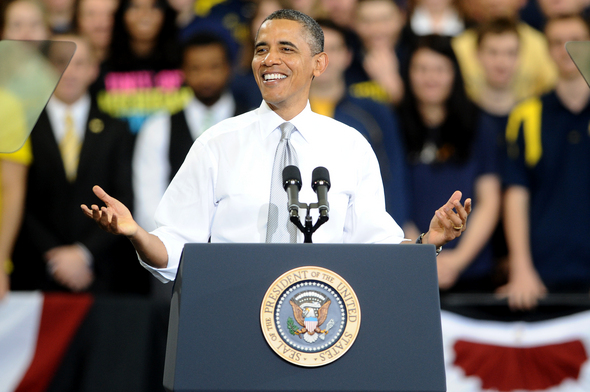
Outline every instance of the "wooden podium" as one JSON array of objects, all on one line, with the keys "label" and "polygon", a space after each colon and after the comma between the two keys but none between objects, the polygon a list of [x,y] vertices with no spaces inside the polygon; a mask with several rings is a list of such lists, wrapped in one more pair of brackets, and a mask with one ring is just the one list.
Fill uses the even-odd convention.
[{"label": "wooden podium", "polygon": [[[441,330],[439,296],[434,245],[317,244],[186,244],[172,296],[164,378],[165,390],[178,392],[201,391],[395,391],[433,392],[446,391]],[[264,338],[260,323],[260,314],[263,297],[273,282],[287,271],[302,266],[318,266],[332,271],[344,278],[355,291],[363,315],[357,338],[348,351],[336,361],[321,367],[306,368],[287,362],[273,351]]]}]

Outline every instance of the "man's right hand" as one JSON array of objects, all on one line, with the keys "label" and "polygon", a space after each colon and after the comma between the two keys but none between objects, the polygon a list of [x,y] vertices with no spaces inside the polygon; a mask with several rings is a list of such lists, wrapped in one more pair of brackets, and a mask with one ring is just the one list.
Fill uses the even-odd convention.
[{"label": "man's right hand", "polygon": [[139,225],[134,220],[128,208],[122,203],[116,199],[110,196],[99,186],[94,186],[93,191],[99,199],[103,201],[106,206],[100,207],[93,205],[89,208],[83,204],[81,207],[86,216],[93,219],[102,229],[110,233],[120,235],[124,235],[130,238],[134,237],[137,233],[139,229]]},{"label": "man's right hand", "polygon": [[99,199],[107,205],[100,208],[96,205],[92,205],[90,209],[85,205],[80,206],[86,216],[94,220],[101,228],[109,233],[126,236],[131,242],[142,261],[155,268],[165,268],[168,264],[168,254],[166,248],[160,239],[156,236],[149,233],[139,226],[132,216],[128,208],[122,203],[116,199],[110,196],[100,186],[94,186],[93,191]]}]

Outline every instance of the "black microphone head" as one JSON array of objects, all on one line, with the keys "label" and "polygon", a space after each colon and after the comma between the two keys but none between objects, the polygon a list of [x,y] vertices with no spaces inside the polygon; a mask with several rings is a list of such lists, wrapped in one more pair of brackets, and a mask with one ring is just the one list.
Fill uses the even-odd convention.
[{"label": "black microphone head", "polygon": [[284,168],[282,174],[283,184],[283,188],[286,189],[288,185],[294,182],[297,186],[299,191],[301,188],[301,175],[300,171],[298,167],[293,165],[289,165]]},{"label": "black microphone head", "polygon": [[319,166],[315,168],[312,173],[312,188],[315,192],[316,191],[317,185],[321,182],[323,182],[323,185],[327,185],[327,189],[329,190],[331,186],[330,181],[329,173],[327,169],[324,167]]}]

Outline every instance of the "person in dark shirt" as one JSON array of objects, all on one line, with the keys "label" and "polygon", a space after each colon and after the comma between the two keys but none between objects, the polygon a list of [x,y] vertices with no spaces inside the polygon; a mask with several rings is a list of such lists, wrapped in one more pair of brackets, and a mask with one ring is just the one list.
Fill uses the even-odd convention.
[{"label": "person in dark shirt", "polygon": [[[408,237],[428,226],[430,222],[427,211],[440,202],[440,190],[462,189],[466,195],[473,198],[475,208],[470,221],[470,230],[460,240],[451,244],[437,259],[440,288],[458,291],[492,291],[494,285],[491,279],[494,263],[490,239],[498,221],[501,200],[496,135],[483,123],[477,106],[467,98],[463,85],[458,63],[448,37],[431,35],[418,38],[415,48],[410,57],[407,77],[406,94],[398,111],[405,143],[409,168],[410,218],[404,230]],[[437,184],[436,191],[432,188],[432,184]]]},{"label": "person in dark shirt", "polygon": [[324,73],[313,81],[310,93],[310,103],[313,111],[331,117],[356,129],[364,135],[371,144],[378,158],[384,185],[387,210],[401,226],[408,218],[408,206],[406,188],[406,168],[404,156],[404,150],[399,132],[397,117],[390,107],[369,98],[358,98],[351,95],[344,79],[344,73],[351,62],[352,52],[346,39],[346,32],[341,28],[329,20],[317,19],[324,32],[325,42],[325,50],[332,61],[330,65]]},{"label": "person in dark shirt", "polygon": [[565,43],[569,41],[590,41],[590,29],[587,23],[580,15],[555,18],[547,22],[545,32],[549,46],[549,51],[559,70],[559,76],[555,90],[539,98],[533,98],[520,103],[510,114],[506,133],[507,157],[503,175],[505,189],[503,217],[508,248],[509,279],[507,284],[499,289],[500,294],[508,298],[509,304],[513,309],[531,309],[549,292],[588,292],[590,288],[590,250],[586,241],[590,234],[590,198],[590,136],[588,129],[590,122],[590,90],[566,50]]}]

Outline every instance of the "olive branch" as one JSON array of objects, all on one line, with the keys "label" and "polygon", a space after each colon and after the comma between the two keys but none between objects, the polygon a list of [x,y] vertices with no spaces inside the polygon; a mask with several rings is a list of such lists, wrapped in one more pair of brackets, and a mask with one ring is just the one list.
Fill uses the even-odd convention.
[{"label": "olive branch", "polygon": [[298,335],[295,333],[299,331],[299,329],[295,324],[294,320],[290,317],[289,317],[287,321],[287,326],[291,335]]}]

